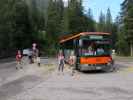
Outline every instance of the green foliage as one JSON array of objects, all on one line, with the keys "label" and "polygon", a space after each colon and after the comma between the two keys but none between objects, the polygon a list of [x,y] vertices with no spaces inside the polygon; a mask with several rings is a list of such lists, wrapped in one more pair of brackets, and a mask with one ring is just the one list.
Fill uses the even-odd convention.
[{"label": "green foliage", "polygon": [[15,45],[17,49],[21,48],[25,48],[29,46],[30,44],[31,43],[29,38],[30,38],[31,33],[30,30],[31,32],[30,28],[31,28],[28,15],[28,9],[26,4],[24,3],[26,2],[20,1],[19,2],[17,1],[14,5],[14,14],[15,12],[14,19],[15,24],[14,27],[14,34],[13,34]]},{"label": "green foliage", "polygon": [[94,19],[93,18],[92,10],[89,8],[88,11],[87,15],[86,15],[88,19],[86,19],[86,20],[88,27],[87,26],[88,30],[88,31],[92,32],[96,31],[96,23]]},{"label": "green foliage", "polygon": [[91,9],[89,9],[87,14],[84,14],[83,12],[82,1],[80,0],[81,1],[77,0],[70,0],[68,6],[69,7],[65,7],[64,12],[64,14],[62,22],[62,27],[63,33],[77,33],[85,31],[95,31],[95,23],[93,19],[93,16],[91,12]]},{"label": "green foliage", "polygon": [[124,19],[124,24],[127,34],[127,39],[128,39],[132,40],[133,38],[133,3],[128,3],[127,8],[127,13],[123,16],[125,16]]},{"label": "green foliage", "polygon": [[111,13],[109,7],[107,10],[106,16],[104,16],[106,15],[101,12],[100,16],[99,17],[99,23],[97,25],[97,31],[102,32],[106,32],[111,33],[112,44],[112,48],[116,49],[116,45],[117,35],[117,28],[118,28],[116,24],[116,23],[113,22],[112,19]]},{"label": "green foliage", "polygon": [[118,39],[119,39],[117,45],[120,52],[121,50],[121,54],[124,54],[133,56],[133,55],[131,55],[132,46],[133,44],[132,45],[133,37],[133,1],[131,0],[124,0],[124,1],[121,5],[121,14],[120,16],[122,17],[119,17],[120,21],[119,25],[120,29],[119,27],[120,32],[118,31],[119,32]]},{"label": "green foliage", "polygon": [[105,32],[105,22],[106,24],[105,19],[106,21],[105,16],[101,11],[101,13],[99,17],[99,22],[97,26],[98,26],[97,29],[97,31],[101,32]]},{"label": "green foliage", "polygon": [[88,22],[87,24],[88,20],[87,17],[83,14],[83,10],[82,3],[81,1],[74,0],[70,0],[68,7],[68,17],[69,27],[68,25],[69,29],[69,32],[72,33],[76,33],[80,32],[87,31],[87,30],[88,26],[87,28],[88,24]]},{"label": "green foliage", "polygon": [[50,0],[49,3],[48,9],[47,12],[47,18],[46,33],[47,33],[46,36],[47,40],[46,41],[48,45],[47,44],[46,48],[52,48],[47,50],[48,54],[54,54],[54,52],[56,52],[58,42],[58,38],[61,32],[61,23],[63,14],[63,10],[64,6],[63,7],[63,2],[62,0],[56,1]]},{"label": "green foliage", "polygon": [[105,31],[111,33],[112,33],[112,32],[113,26],[112,28],[113,25],[111,24],[113,24],[112,19],[111,13],[109,7],[107,10],[106,17],[105,26],[106,24],[105,29]]},{"label": "green foliage", "polygon": [[[27,36],[25,36],[29,34],[29,29],[30,25],[29,25],[27,8],[26,4],[23,1],[19,0],[20,1],[16,0],[7,0],[3,1],[0,1],[1,6],[0,13],[1,17],[0,18],[0,51],[3,52],[2,54],[7,56],[12,54],[11,51],[20,47],[22,48],[26,46],[28,42]],[[21,41],[25,40],[25,46],[24,43]]]},{"label": "green foliage", "polygon": [[116,44],[117,48],[116,50],[117,50],[118,55],[129,56],[129,45],[125,37],[125,33],[124,30],[121,30],[118,34],[118,40]]},{"label": "green foliage", "polygon": [[68,8],[64,8],[63,17],[62,16],[61,26],[61,30],[62,28],[61,33],[63,34],[67,32],[68,34],[69,30],[69,23],[68,12]]},{"label": "green foliage", "polygon": [[[17,49],[22,49],[31,47],[33,41],[36,40],[37,42],[41,40],[42,42],[44,39],[37,38],[39,34],[38,33],[39,31],[44,29],[44,19],[41,13],[36,10],[34,11],[36,12],[31,12],[31,11],[27,5],[24,0],[1,0],[0,3],[0,23],[0,57],[5,56],[9,56],[14,55]],[[34,18],[34,15],[38,15],[36,16]],[[35,33],[37,34],[34,34]]]}]

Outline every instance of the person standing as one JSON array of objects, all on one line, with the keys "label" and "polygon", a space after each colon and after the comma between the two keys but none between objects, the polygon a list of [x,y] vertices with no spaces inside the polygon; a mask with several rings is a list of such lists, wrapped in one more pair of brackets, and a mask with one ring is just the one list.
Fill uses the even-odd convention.
[{"label": "person standing", "polygon": [[62,52],[60,51],[58,55],[58,62],[59,64],[58,69],[59,73],[61,70],[62,74],[64,70],[64,64],[65,64],[64,60],[64,56]]},{"label": "person standing", "polygon": [[39,49],[36,49],[36,61],[38,66],[40,67],[40,54]]},{"label": "person standing", "polygon": [[34,43],[32,45],[32,59],[33,63],[35,63],[37,56],[37,45],[38,44]]},{"label": "person standing", "polygon": [[72,77],[74,75],[75,71],[76,67],[75,69],[76,57],[77,56],[75,56],[73,51],[72,51],[69,59],[69,63],[72,69]]},{"label": "person standing", "polygon": [[16,69],[21,68],[22,70],[22,55],[20,50],[18,50],[16,54],[16,63],[17,61]]}]

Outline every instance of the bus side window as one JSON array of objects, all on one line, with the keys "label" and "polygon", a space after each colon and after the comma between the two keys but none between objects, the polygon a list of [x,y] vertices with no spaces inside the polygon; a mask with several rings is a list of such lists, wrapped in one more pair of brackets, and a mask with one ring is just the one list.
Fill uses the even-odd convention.
[{"label": "bus side window", "polygon": [[104,53],[104,49],[102,48],[97,48],[97,54],[100,55]]}]

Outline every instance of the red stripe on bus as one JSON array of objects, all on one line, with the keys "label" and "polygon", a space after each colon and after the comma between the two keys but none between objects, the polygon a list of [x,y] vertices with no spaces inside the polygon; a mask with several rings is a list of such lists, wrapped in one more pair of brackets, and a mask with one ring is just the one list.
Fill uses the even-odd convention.
[{"label": "red stripe on bus", "polygon": [[89,57],[91,58],[87,57],[89,58],[85,57],[81,57],[80,60],[80,64],[105,64],[109,62],[110,60],[111,62],[111,57]]}]

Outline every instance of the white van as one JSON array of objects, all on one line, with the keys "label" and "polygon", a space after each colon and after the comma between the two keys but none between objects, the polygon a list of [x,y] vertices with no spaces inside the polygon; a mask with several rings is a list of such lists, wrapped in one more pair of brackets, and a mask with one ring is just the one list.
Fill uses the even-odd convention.
[{"label": "white van", "polygon": [[23,53],[24,56],[28,56],[30,54],[30,50],[29,49],[25,49],[24,48]]}]

